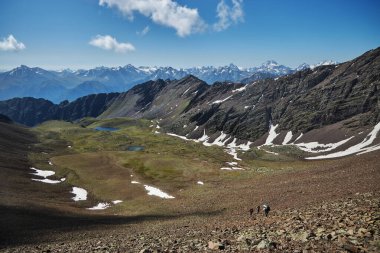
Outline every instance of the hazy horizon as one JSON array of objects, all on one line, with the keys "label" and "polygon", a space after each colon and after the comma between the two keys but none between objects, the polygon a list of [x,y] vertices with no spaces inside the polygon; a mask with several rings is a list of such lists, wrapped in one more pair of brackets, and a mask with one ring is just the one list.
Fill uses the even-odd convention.
[{"label": "hazy horizon", "polygon": [[[75,71],[82,70],[86,70],[105,67],[106,68],[113,68],[124,67],[128,65],[132,65],[137,68],[145,67],[150,68],[160,68],[171,67],[179,70],[184,69],[194,68],[209,67],[213,67],[218,68],[227,67],[232,64],[236,66],[240,69],[245,69],[259,67],[264,64],[268,61],[274,61],[281,65],[295,69],[296,68],[304,63],[312,65],[314,64],[318,64],[326,61],[330,61],[332,59],[326,59],[320,62],[312,63],[304,62],[294,67],[288,66],[276,61],[272,59],[270,59],[260,64],[246,67],[239,66],[233,63],[231,63],[223,65],[209,65],[182,67],[177,68],[169,65],[161,66],[156,66],[158,65],[152,66],[136,65],[129,63],[127,63],[123,65],[102,65],[94,66],[86,68],[72,68],[68,67],[58,68],[51,68],[47,67],[47,68],[39,66],[34,66],[23,64],[9,68],[0,68],[0,72],[3,71],[10,71],[16,68],[23,66],[25,66],[29,68],[41,68],[50,71],[57,71],[57,72],[66,70]],[[338,62],[336,63],[340,63],[342,62]],[[348,61],[351,60],[350,58]]]}]

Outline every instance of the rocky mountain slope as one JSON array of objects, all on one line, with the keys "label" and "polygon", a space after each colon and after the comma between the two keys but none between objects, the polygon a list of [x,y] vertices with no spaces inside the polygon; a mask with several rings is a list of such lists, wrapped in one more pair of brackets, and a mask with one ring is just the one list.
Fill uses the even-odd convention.
[{"label": "rocky mountain slope", "polygon": [[343,199],[335,202],[327,201],[320,204],[296,209],[288,209],[271,213],[267,219],[260,213],[250,217],[241,215],[234,221],[221,220],[217,223],[207,222],[207,228],[196,227],[185,225],[168,228],[166,226],[158,231],[153,227],[153,231],[146,230],[142,232],[127,234],[123,231],[130,229],[97,231],[101,236],[90,239],[85,234],[74,240],[70,240],[64,243],[60,242],[47,243],[36,246],[25,245],[7,249],[3,252],[29,252],[54,251],[114,252],[126,251],[143,252],[193,252],[197,251],[212,252],[218,251],[237,252],[376,252],[380,249],[379,240],[379,214],[376,209],[379,204],[378,194],[366,193]]},{"label": "rocky mountain slope", "polygon": [[[32,125],[50,119],[74,120],[86,116],[105,118],[124,117],[155,119],[166,131],[191,139],[197,139],[204,136],[210,144],[223,135],[223,141],[228,144],[236,137],[237,144],[250,141],[257,145],[274,143],[278,144],[297,141],[320,141],[324,143],[338,142],[362,130],[367,135],[380,120],[380,108],[379,103],[380,91],[380,48],[370,51],[355,59],[338,65],[324,65],[311,69],[307,69],[282,77],[251,82],[247,84],[223,82],[210,85],[192,75],[179,80],[162,80],[150,81],[136,86],[127,92],[119,94],[105,94],[83,97],[71,103],[62,103],[56,106],[47,101],[28,98],[11,100],[0,102],[0,112],[21,123]],[[350,140],[351,144],[358,141],[360,137]]]},{"label": "rocky mountain slope", "polygon": [[[219,83],[210,86],[193,76],[187,77],[179,81],[158,81],[145,84],[120,95],[110,107],[100,117],[119,117],[123,116],[153,119],[160,119],[160,125],[174,133],[191,138],[200,138],[206,129],[208,137],[222,132],[240,139],[255,141],[268,132],[271,125],[279,125],[277,131],[281,130],[292,131],[293,140],[302,133],[336,123],[341,122],[347,129],[365,126],[373,126],[380,121],[380,110],[379,106],[380,88],[380,48],[369,52],[353,60],[336,66],[332,65],[318,67],[313,70],[307,69],[294,74],[278,78],[259,81],[247,84]],[[154,93],[147,96],[146,89]],[[151,89],[158,86],[161,88]]]},{"label": "rocky mountain slope", "polygon": [[119,94],[117,93],[110,93],[108,94],[96,94],[82,97],[72,102],[64,101],[58,105],[44,99],[38,99],[30,97],[22,98],[16,98],[5,101],[0,101],[0,111],[15,121],[28,126],[32,126],[48,120],[64,120],[69,121],[79,119],[85,117],[95,117],[107,109],[112,102]]}]

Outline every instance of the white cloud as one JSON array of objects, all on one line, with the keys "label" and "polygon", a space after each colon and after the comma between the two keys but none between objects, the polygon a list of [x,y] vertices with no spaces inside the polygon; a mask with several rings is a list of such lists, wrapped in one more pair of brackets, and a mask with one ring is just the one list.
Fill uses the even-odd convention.
[{"label": "white cloud", "polygon": [[217,6],[217,12],[218,22],[216,22],[213,26],[214,30],[217,31],[222,31],[226,29],[233,24],[236,24],[244,21],[244,14],[242,6],[243,2],[243,0],[232,0],[232,7],[228,6],[225,2],[224,0],[220,0],[219,4]]},{"label": "white cloud", "polygon": [[172,0],[99,0],[99,5],[103,6],[114,7],[118,9],[130,19],[133,20],[133,14],[135,11],[149,18],[154,22],[158,24],[173,28],[176,30],[178,36],[183,37],[190,35],[190,34],[202,31],[205,27],[204,22],[198,14],[198,10],[179,5],[178,3]]},{"label": "white cloud", "polygon": [[98,35],[90,41],[89,44],[93,46],[98,47],[105,50],[112,50],[119,53],[125,53],[131,51],[135,51],[135,47],[130,43],[120,43],[114,38],[109,35],[101,36],[103,35]]},{"label": "white cloud", "polygon": [[145,35],[150,31],[150,27],[148,26],[146,26],[142,31],[138,31],[137,34],[138,35],[144,36]]},{"label": "white cloud", "polygon": [[2,42],[1,40],[0,43],[0,50],[7,51],[18,51],[22,50],[26,48],[24,44],[22,42],[18,42],[13,35],[9,35],[8,38],[3,38]]}]

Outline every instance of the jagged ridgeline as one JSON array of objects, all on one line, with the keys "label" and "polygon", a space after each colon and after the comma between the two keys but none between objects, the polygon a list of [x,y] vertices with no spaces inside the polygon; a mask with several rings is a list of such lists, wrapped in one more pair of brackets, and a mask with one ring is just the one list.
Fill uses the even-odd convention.
[{"label": "jagged ridgeline", "polygon": [[313,69],[308,68],[295,73],[273,79],[267,79],[245,83],[236,83],[224,82],[211,85],[191,75],[175,81],[163,80],[149,81],[135,86],[127,92],[91,95],[80,98],[72,102],[63,102],[58,105],[44,99],[26,98],[16,98],[0,102],[0,113],[6,115],[16,122],[32,126],[51,119],[76,120],[87,116],[105,118],[123,117],[142,118],[160,120],[160,126],[170,132],[194,138],[200,137],[205,129],[210,136],[222,131],[241,140],[257,141],[268,132],[270,125],[280,124],[277,131],[286,130],[295,133],[303,133],[338,123],[346,129],[355,129],[365,126],[375,126],[380,120],[380,108],[379,103],[380,91],[380,48],[367,52],[354,60],[336,65],[321,66]]},{"label": "jagged ridgeline", "polygon": [[[79,70],[73,71],[68,69],[60,71],[50,71],[36,67],[32,68],[24,65],[0,74],[0,100],[28,96],[47,99],[55,103],[58,103],[63,100],[68,100],[72,101],[82,96],[99,93],[122,92],[127,91],[136,84],[143,83],[149,80],[156,80],[160,79],[167,80],[177,80],[191,74],[203,80],[209,84],[212,84],[217,81],[247,82],[265,78],[273,78],[292,73],[298,70],[308,67],[314,68],[317,65],[303,65],[296,69],[290,68],[273,61],[268,61],[258,67],[248,68],[240,68],[232,64],[220,67],[197,67],[185,69],[177,69],[170,67],[136,67],[129,64],[122,67],[99,67],[87,70]],[[321,64],[326,64],[326,62],[322,62]]]}]

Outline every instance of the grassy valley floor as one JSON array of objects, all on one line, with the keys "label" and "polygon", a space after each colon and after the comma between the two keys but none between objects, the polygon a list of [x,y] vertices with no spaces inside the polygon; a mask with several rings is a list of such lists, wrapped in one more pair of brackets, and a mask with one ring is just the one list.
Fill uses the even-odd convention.
[{"label": "grassy valley floor", "polygon": [[[86,252],[97,251],[101,252],[200,251],[218,249],[233,251],[267,251],[292,252],[296,250],[342,252],[379,251],[379,208],[380,180],[379,151],[338,159],[315,161],[304,161],[298,157],[302,154],[290,147],[278,156],[258,149],[237,153],[243,161],[236,161],[220,147],[207,147],[202,144],[173,137],[163,133],[156,122],[121,118],[108,120],[85,119],[75,124],[57,121],[46,122],[32,130],[37,139],[28,155],[29,165],[41,170],[51,170],[57,173],[48,179],[57,180],[64,178],[63,182],[56,184],[47,184],[31,180],[31,169],[25,168],[20,172],[6,174],[8,181],[13,182],[10,190],[2,195],[0,214],[1,218],[1,252]],[[248,210],[268,202],[272,210],[268,219],[260,213],[250,217]],[[73,201],[72,186],[87,189],[88,199],[81,201]],[[153,186],[175,198],[166,199],[148,195],[145,186]],[[228,162],[236,162],[240,170],[220,170]],[[87,210],[101,203],[109,203],[110,207],[103,210]],[[117,131],[96,131],[97,126],[117,128]],[[139,151],[129,151],[136,146],[144,148]],[[111,204],[116,200],[122,200],[121,204]]]}]

